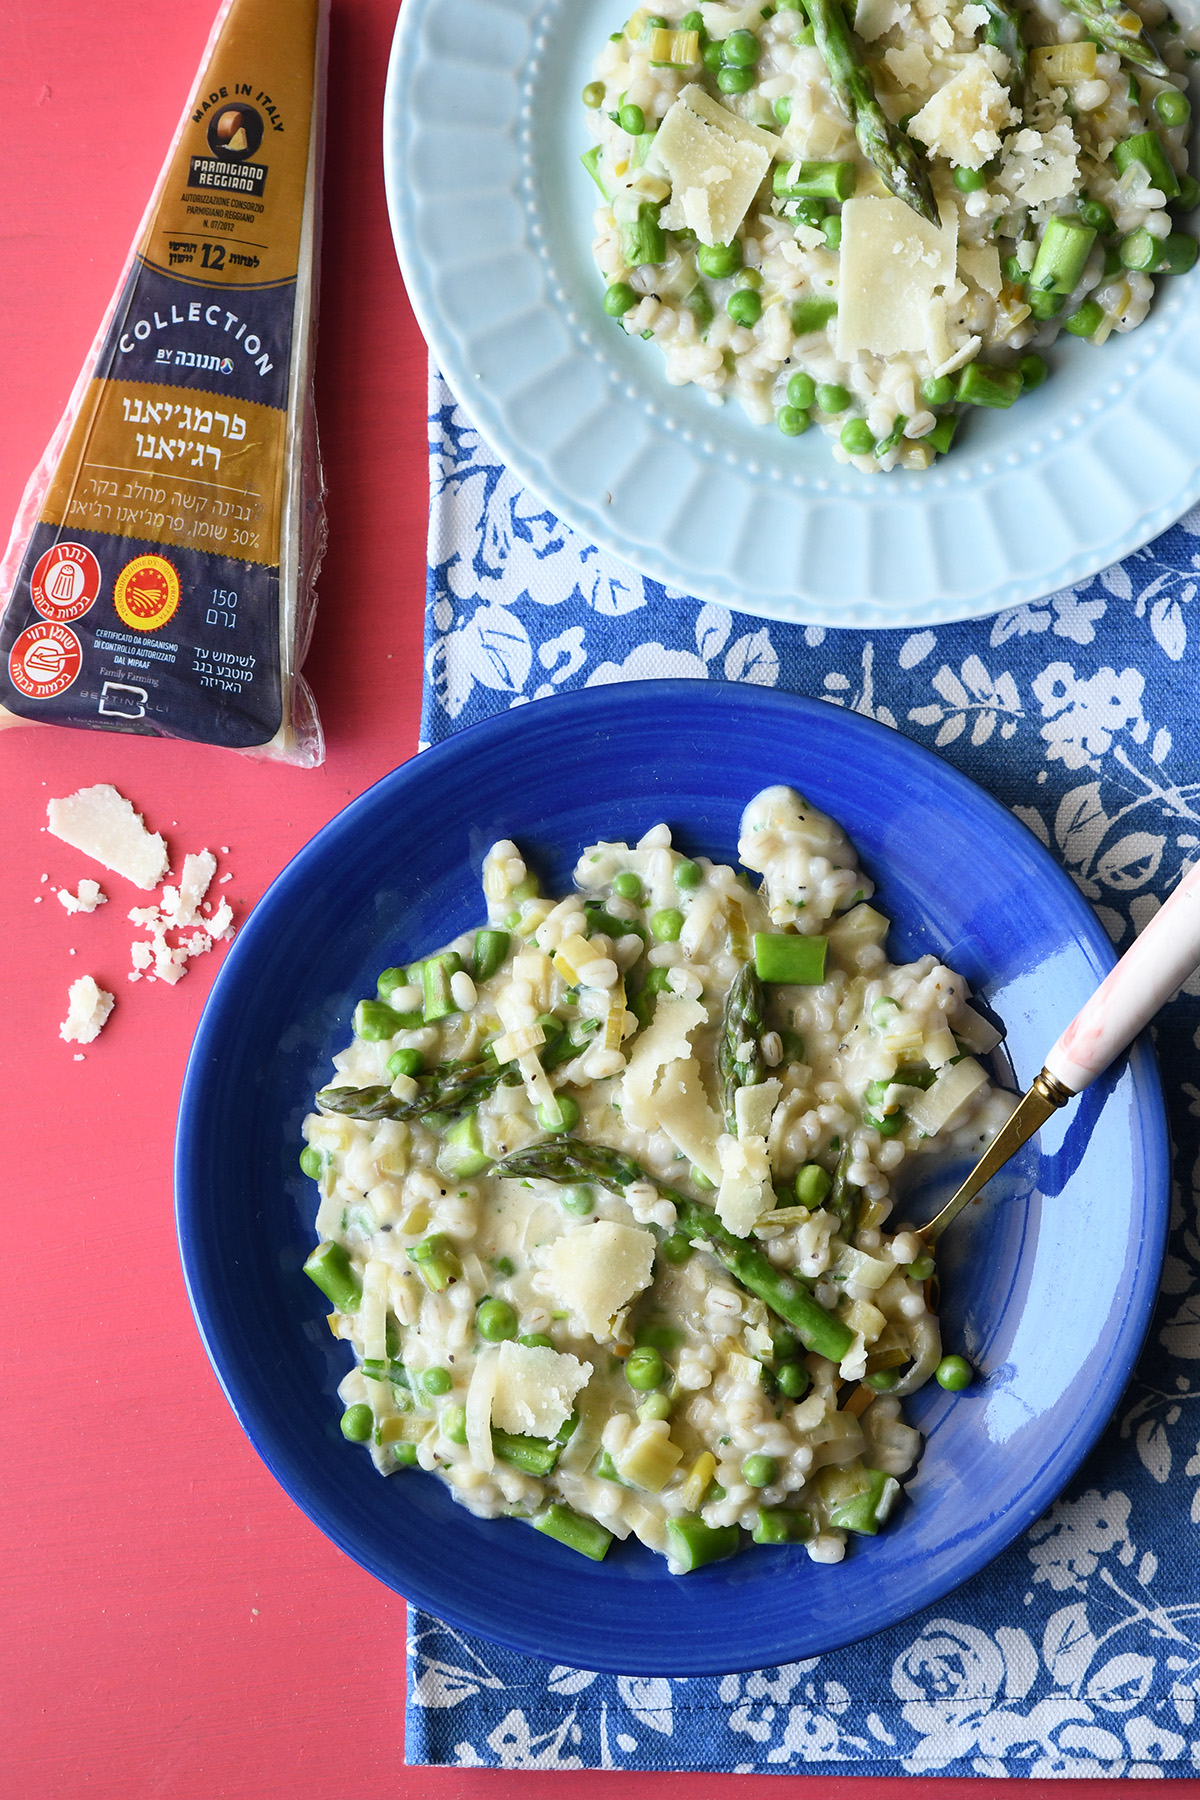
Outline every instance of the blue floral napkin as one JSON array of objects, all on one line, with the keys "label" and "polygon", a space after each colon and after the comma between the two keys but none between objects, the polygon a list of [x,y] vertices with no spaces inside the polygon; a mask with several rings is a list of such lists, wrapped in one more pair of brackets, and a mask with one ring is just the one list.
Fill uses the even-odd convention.
[{"label": "blue floral napkin", "polygon": [[[746,1675],[668,1681],[555,1667],[465,1636],[415,1609],[410,1616],[407,1761],[472,1766],[1028,1776],[1196,1776],[1200,1763],[1200,1257],[1196,1183],[1200,1181],[1200,978],[1163,1012],[1156,1032],[1177,1154],[1177,1200],[1161,1295],[1137,1374],[1097,1449],[1051,1512],[983,1573],[928,1612],[850,1649]],[[936,750],[1012,808],[1069,871],[1120,948],[1145,924],[1200,851],[1200,756],[1194,665],[1200,633],[1200,507],[1134,557],[1087,582],[983,620],[931,629],[843,631],[760,622],[667,590],[578,538],[503,468],[434,373],[430,401],[431,504],[423,739],[431,743],[474,721],[565,688],[674,676],[778,686],[863,713]]]}]

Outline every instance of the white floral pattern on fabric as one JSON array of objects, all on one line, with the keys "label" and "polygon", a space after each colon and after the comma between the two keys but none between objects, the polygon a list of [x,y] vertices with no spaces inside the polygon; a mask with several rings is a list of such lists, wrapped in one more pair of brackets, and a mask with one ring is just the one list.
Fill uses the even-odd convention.
[{"label": "white floral pattern on fabric", "polygon": [[[1195,1777],[1200,1769],[1200,1360],[1200,977],[1192,977],[1155,1027],[1179,1167],[1171,1238],[1157,1311],[1141,1362],[1119,1412],[1071,1488],[1019,1543],[938,1607],[849,1650],[746,1675],[667,1680],[556,1668],[459,1633],[421,1612],[411,1612],[406,1753],[409,1762],[531,1769],[607,1768],[1005,1777]],[[514,482],[432,374],[429,436],[432,477],[423,740],[436,742],[474,720],[566,688],[674,676],[774,685],[853,709],[936,749],[1013,809],[1076,880],[1119,948],[1126,946],[1200,854],[1200,775],[1192,661],[1200,644],[1200,507],[1127,562],[1037,603],[939,630],[841,631],[758,622],[671,592],[583,542]]]}]

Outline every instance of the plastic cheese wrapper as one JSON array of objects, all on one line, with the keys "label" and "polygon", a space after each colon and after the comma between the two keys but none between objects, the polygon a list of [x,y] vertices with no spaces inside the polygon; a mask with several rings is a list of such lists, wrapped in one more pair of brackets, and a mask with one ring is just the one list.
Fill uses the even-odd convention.
[{"label": "plastic cheese wrapper", "polygon": [[313,623],[315,578],[325,543],[323,491],[312,394],[328,0],[223,0],[190,100],[111,305],[55,436],[26,490],[0,574],[0,724],[40,722],[193,740],[313,766],[324,759],[322,734],[310,691],[299,673]]}]

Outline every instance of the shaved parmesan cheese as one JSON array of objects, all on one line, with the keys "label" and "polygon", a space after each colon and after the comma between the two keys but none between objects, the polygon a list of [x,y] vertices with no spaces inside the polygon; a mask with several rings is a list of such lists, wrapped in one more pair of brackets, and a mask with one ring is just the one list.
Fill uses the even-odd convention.
[{"label": "shaved parmesan cheese", "polygon": [[930,307],[936,290],[955,280],[957,213],[938,229],[898,199],[867,196],[850,199],[842,208],[841,274],[837,323],[837,356],[850,362],[860,350],[885,355],[926,350],[930,335]]},{"label": "shaved parmesan cheese", "polygon": [[105,1024],[114,1005],[114,995],[100,988],[91,976],[85,976],[72,983],[68,994],[69,1006],[68,1015],[59,1028],[60,1039],[88,1044],[95,1040]]},{"label": "shaved parmesan cheese", "polygon": [[727,243],[734,237],[772,161],[777,140],[730,113],[694,84],[687,86],[668,111],[655,137],[649,159],[671,182],[671,200],[662,212],[662,223],[669,228],[693,230],[702,244]]},{"label": "shaved parmesan cheese", "polygon": [[658,1126],[696,1167],[716,1186],[721,1181],[721,1167],[717,1144],[723,1130],[722,1122],[709,1104],[698,1064],[693,1058],[671,1062],[665,1069],[654,1100]]},{"label": "shaved parmesan cheese", "polygon": [[569,1354],[561,1354],[548,1347],[528,1347],[509,1341],[500,1344],[491,1410],[492,1423],[499,1429],[525,1435],[553,1438],[573,1412],[575,1395],[585,1386],[592,1373],[592,1366]]},{"label": "shaved parmesan cheese", "polygon": [[910,1102],[907,1109],[909,1117],[923,1132],[932,1135],[941,1130],[982,1087],[986,1086],[988,1078],[981,1065],[972,1058],[968,1057],[942,1069],[933,1084]]},{"label": "shaved parmesan cheese", "polygon": [[569,1230],[553,1242],[544,1254],[543,1265],[550,1287],[560,1303],[578,1317],[587,1333],[600,1342],[608,1339],[613,1315],[650,1284],[656,1240],[650,1231],[601,1219]]},{"label": "shaved parmesan cheese", "polygon": [[978,170],[1000,151],[1000,132],[1020,121],[1011,104],[1008,92],[999,82],[984,54],[977,52],[967,57],[960,71],[936,93],[909,122],[909,134],[956,165]]},{"label": "shaved parmesan cheese", "polygon": [[781,1081],[773,1078],[762,1082],[737,1089],[735,1095],[735,1113],[739,1140],[754,1136],[765,1138],[769,1135],[771,1117],[781,1092]]},{"label": "shaved parmesan cheese", "polygon": [[760,1135],[737,1138],[723,1135],[718,1144],[722,1174],[721,1182],[715,1203],[717,1213],[725,1227],[739,1237],[746,1237],[760,1216],[770,1210],[773,1198],[770,1165],[765,1141]]},{"label": "shaved parmesan cheese", "polygon": [[707,1020],[707,1012],[702,1002],[663,993],[659,996],[651,1023],[636,1040],[622,1084],[622,1105],[625,1118],[638,1130],[653,1131],[659,1122],[651,1099],[661,1071],[668,1063],[691,1058],[690,1034]]},{"label": "shaved parmesan cheese", "polygon": [[994,297],[999,295],[1001,287],[1001,272],[998,248],[990,244],[976,247],[960,245],[958,253],[958,268],[983,291]]},{"label": "shaved parmesan cheese", "polygon": [[872,42],[905,18],[910,12],[905,0],[858,0],[854,13],[854,30],[857,36],[868,42]]},{"label": "shaved parmesan cheese", "polygon": [[884,53],[883,62],[900,85],[907,89],[923,88],[929,79],[930,67],[929,58],[921,45],[911,44],[888,50]]},{"label": "shaved parmesan cheese", "polygon": [[86,878],[79,880],[77,893],[73,894],[66,888],[56,890],[59,901],[69,913],[90,913],[95,911],[98,906],[107,902],[107,897],[102,891],[96,881]]},{"label": "shaved parmesan cheese", "polygon": [[1063,118],[1045,133],[1026,128],[1007,140],[999,184],[1024,204],[1032,206],[1064,197],[1074,192],[1079,180],[1077,158],[1079,149],[1069,119]]},{"label": "shaved parmesan cheese", "polygon": [[498,1374],[499,1346],[488,1344],[479,1352],[469,1386],[465,1406],[465,1426],[468,1450],[473,1464],[484,1473],[490,1472],[494,1465],[494,1453],[491,1436],[492,1408]]},{"label": "shaved parmesan cheese", "polygon": [[46,810],[51,833],[147,891],[153,889],[168,871],[169,861],[165,839],[149,832],[130,802],[109,784],[98,784],[61,799],[50,799]]},{"label": "shaved parmesan cheese", "polygon": [[164,888],[163,911],[176,927],[185,927],[195,922],[200,907],[216,869],[216,858],[206,849],[199,853],[185,856],[179,889],[168,886]]}]

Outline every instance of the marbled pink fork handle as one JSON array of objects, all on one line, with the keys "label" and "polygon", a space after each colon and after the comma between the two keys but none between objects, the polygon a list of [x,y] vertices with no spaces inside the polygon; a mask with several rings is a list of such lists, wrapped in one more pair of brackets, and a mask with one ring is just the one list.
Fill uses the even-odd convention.
[{"label": "marbled pink fork handle", "polygon": [[1045,1070],[1075,1094],[1083,1090],[1115,1060],[1177,990],[1200,961],[1200,863],[1191,870],[1060,1037],[1046,1059]]}]

